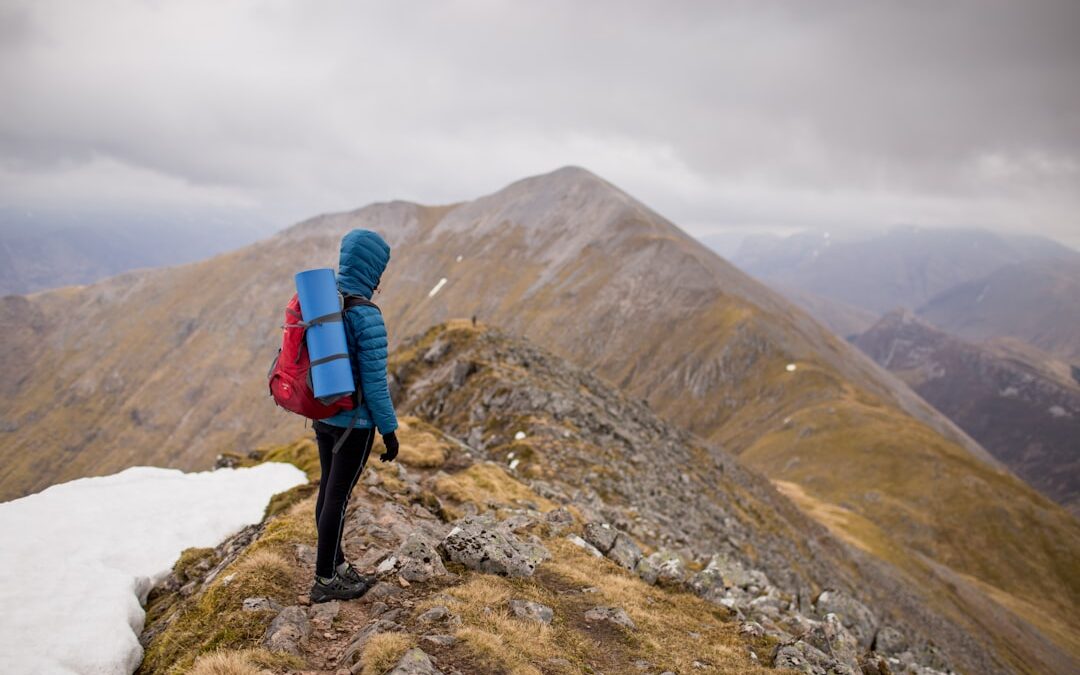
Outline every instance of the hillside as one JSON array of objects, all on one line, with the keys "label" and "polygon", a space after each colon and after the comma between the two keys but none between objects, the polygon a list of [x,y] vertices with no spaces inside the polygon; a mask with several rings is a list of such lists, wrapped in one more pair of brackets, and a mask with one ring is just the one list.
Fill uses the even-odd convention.
[{"label": "hillside", "polygon": [[896,227],[880,234],[847,239],[832,237],[825,233],[804,232],[784,238],[763,236],[748,238],[732,258],[735,264],[752,275],[773,284],[819,295],[867,310],[879,315],[899,307],[916,309],[938,294],[958,285],[981,278],[1005,266],[1033,260],[1065,259],[1080,260],[1080,253],[1045,238],[1003,235],[979,229],[927,229],[912,227]]},{"label": "hillside", "polygon": [[[837,541],[737,460],[686,435],[604,383],[518,338],[459,322],[438,327],[408,343],[392,358],[402,410],[421,416],[404,418],[400,466],[373,462],[355,492],[344,529],[346,554],[382,580],[363,600],[312,607],[300,603],[312,572],[311,488],[303,487],[274,499],[268,519],[215,548],[185,553],[172,577],[151,595],[143,674],[207,669],[213,661],[320,672],[384,672],[410,648],[420,649],[443,672],[766,672],[769,666],[803,672],[862,673],[864,668],[928,675],[950,669],[950,658],[969,672],[993,672],[1001,668],[961,629],[933,611],[885,566]],[[486,533],[535,558],[458,558],[450,541],[464,533]],[[313,443],[306,438],[284,447],[252,454],[258,461],[285,459],[317,471]],[[613,607],[617,622],[588,614],[596,606]],[[250,463],[250,458],[227,454],[221,464]]]},{"label": "hillside", "polygon": [[1020,355],[1003,347],[972,345],[933,327],[907,312],[898,311],[887,315],[854,342],[860,349],[903,379],[922,397],[952,419],[1019,476],[1075,514],[1080,514],[1080,385],[1048,366],[1035,364],[1030,349]]},{"label": "hillside", "polygon": [[1013,337],[1027,342],[1044,351],[1080,365],[1080,259],[1030,262],[1006,267],[984,277],[952,288],[930,299],[916,311],[921,317],[946,331],[974,340],[983,340],[999,337]]},{"label": "hillside", "polygon": [[340,237],[354,226],[376,229],[395,247],[379,301],[393,337],[408,335],[450,318],[472,316],[527,337],[648,403],[660,415],[757,466],[832,530],[937,592],[954,622],[982,616],[997,653],[1013,664],[1033,663],[1058,647],[1031,646],[1030,630],[1046,631],[1061,649],[1077,654],[1079,535],[1077,521],[1000,467],[985,450],[876,364],[764,286],[739,271],[633,198],[583,169],[568,168],[525,180],[471,202],[437,208],[394,202],[308,220],[258,244],[193,265],[124,275],[92,286],[5,300],[0,328],[7,346],[2,421],[5,430],[0,486],[8,497],[69,477],[117,470],[136,462],[203,468],[223,449],[289,441],[302,429],[299,422],[270,404],[262,378],[280,339],[278,324],[297,269],[335,265]]}]

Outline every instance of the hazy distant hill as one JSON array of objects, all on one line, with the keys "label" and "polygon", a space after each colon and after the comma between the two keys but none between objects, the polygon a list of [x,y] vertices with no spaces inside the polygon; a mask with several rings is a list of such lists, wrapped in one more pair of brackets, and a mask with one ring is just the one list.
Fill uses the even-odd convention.
[{"label": "hazy distant hill", "polygon": [[898,311],[889,314],[856,340],[856,345],[882,365],[906,381],[917,393],[963,428],[992,453],[1038,489],[1080,516],[1080,383],[1062,378],[1048,358],[1033,364],[1032,349],[1021,355],[1002,347],[975,345],[944,333],[907,312]]},{"label": "hazy distant hill", "polygon": [[976,340],[1007,336],[1023,340],[1043,350],[1080,365],[1080,259],[1032,261],[1002,268],[984,277],[952,288],[934,297],[918,309],[918,315],[947,331]]},{"label": "hazy distant hill", "polygon": [[1070,636],[1080,634],[1080,522],[1002,468],[980,446],[876,364],[765,286],[744,274],[632,197],[584,170],[568,168],[518,182],[472,202],[438,208],[395,201],[312,219],[251,246],[187,266],[126,274],[88,287],[7,300],[0,318],[4,366],[0,487],[7,497],[73,476],[110,471],[137,462],[204,468],[219,450],[293,439],[302,423],[269,403],[264,376],[280,338],[280,321],[297,269],[335,265],[340,237],[353,227],[382,231],[394,249],[380,302],[395,342],[445,319],[473,316],[522,335],[614,383],[668,419],[725,447],[784,485],[806,511],[849,541],[911,575],[938,609],[989,641],[1000,657],[1033,673],[1080,651]]},{"label": "hazy distant hill", "polygon": [[208,228],[206,223],[162,223],[149,219],[144,223],[104,224],[92,219],[84,223],[29,222],[11,223],[0,213],[0,294],[24,294],[50,288],[91,283],[133,269],[179,264],[198,260],[255,241],[269,231],[241,223],[230,223]]},{"label": "hazy distant hill", "polygon": [[896,227],[881,234],[858,239],[839,240],[824,233],[801,233],[788,237],[762,236],[747,238],[731,260],[740,268],[761,279],[785,288],[794,288],[836,300],[880,314],[899,307],[915,309],[936,295],[954,286],[983,277],[1004,266],[1035,259],[1060,258],[1080,259],[1080,253],[1045,238],[1003,235],[976,229],[925,229],[910,227]]}]

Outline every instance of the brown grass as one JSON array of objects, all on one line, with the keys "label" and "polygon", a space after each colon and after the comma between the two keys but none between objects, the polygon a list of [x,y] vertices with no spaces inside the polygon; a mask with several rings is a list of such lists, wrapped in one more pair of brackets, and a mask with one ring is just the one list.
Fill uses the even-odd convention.
[{"label": "brown grass", "polygon": [[270,668],[282,668],[296,665],[295,658],[272,653],[262,649],[248,649],[244,650],[222,650],[204,654],[196,659],[188,675],[270,675]]},{"label": "brown grass", "polygon": [[[694,661],[710,664],[705,672],[766,673],[747,656],[747,643],[737,635],[735,624],[725,618],[728,611],[686,594],[672,594],[648,585],[606,560],[597,560],[561,538],[545,541],[555,558],[542,564],[532,579],[514,579],[469,572],[464,583],[445,590],[445,596],[424,601],[416,612],[443,603],[463,621],[455,633],[473,658],[488,671],[527,674],[546,672],[633,672],[635,660],[649,660],[654,671],[694,672]],[[638,626],[632,631],[604,624],[587,624],[583,617],[586,610],[599,604],[624,608]],[[537,601],[554,609],[555,618],[549,627],[511,615],[508,602],[513,598]],[[761,656],[769,654],[769,645],[764,641],[756,645]],[[551,659],[566,659],[571,666],[560,669]],[[594,588],[596,592],[582,593],[582,588]]]},{"label": "brown grass", "polygon": [[404,465],[417,468],[439,468],[445,463],[451,447],[434,429],[424,424],[418,419],[414,417],[404,417],[399,420],[399,428],[397,434],[400,444],[399,454],[398,458]]},{"label": "brown grass", "polygon": [[440,478],[435,484],[435,491],[439,494],[463,503],[470,502],[482,508],[494,507],[519,506],[519,500],[530,501],[538,505],[543,512],[556,508],[556,504],[538,495],[526,486],[509,475],[502,467],[490,462],[485,462],[472,465],[466,470]]},{"label": "brown grass", "polygon": [[416,645],[416,637],[412,635],[403,633],[378,633],[370,638],[364,647],[362,658],[363,668],[362,675],[380,675],[394,666],[408,650]]}]

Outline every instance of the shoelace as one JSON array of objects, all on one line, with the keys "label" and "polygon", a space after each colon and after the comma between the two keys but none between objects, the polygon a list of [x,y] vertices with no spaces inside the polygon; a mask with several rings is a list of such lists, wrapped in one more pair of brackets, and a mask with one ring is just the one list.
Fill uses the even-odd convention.
[{"label": "shoelace", "polygon": [[362,577],[354,567],[350,563],[346,563],[346,570],[338,574],[353,583],[358,583],[364,580]]}]

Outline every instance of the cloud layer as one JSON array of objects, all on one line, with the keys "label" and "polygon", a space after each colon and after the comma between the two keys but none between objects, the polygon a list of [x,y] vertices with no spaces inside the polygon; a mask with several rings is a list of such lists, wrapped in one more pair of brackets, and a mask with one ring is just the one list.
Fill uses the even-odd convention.
[{"label": "cloud layer", "polygon": [[0,207],[10,210],[140,213],[181,209],[239,215],[280,227],[308,215],[396,197],[439,203],[474,197],[521,177],[576,163],[601,173],[698,235],[728,229],[861,228],[893,224],[976,225],[1046,234],[1080,246],[1080,39],[1080,3],[995,0],[897,3],[498,2],[369,3],[286,0],[211,2],[35,0],[0,4]]}]

